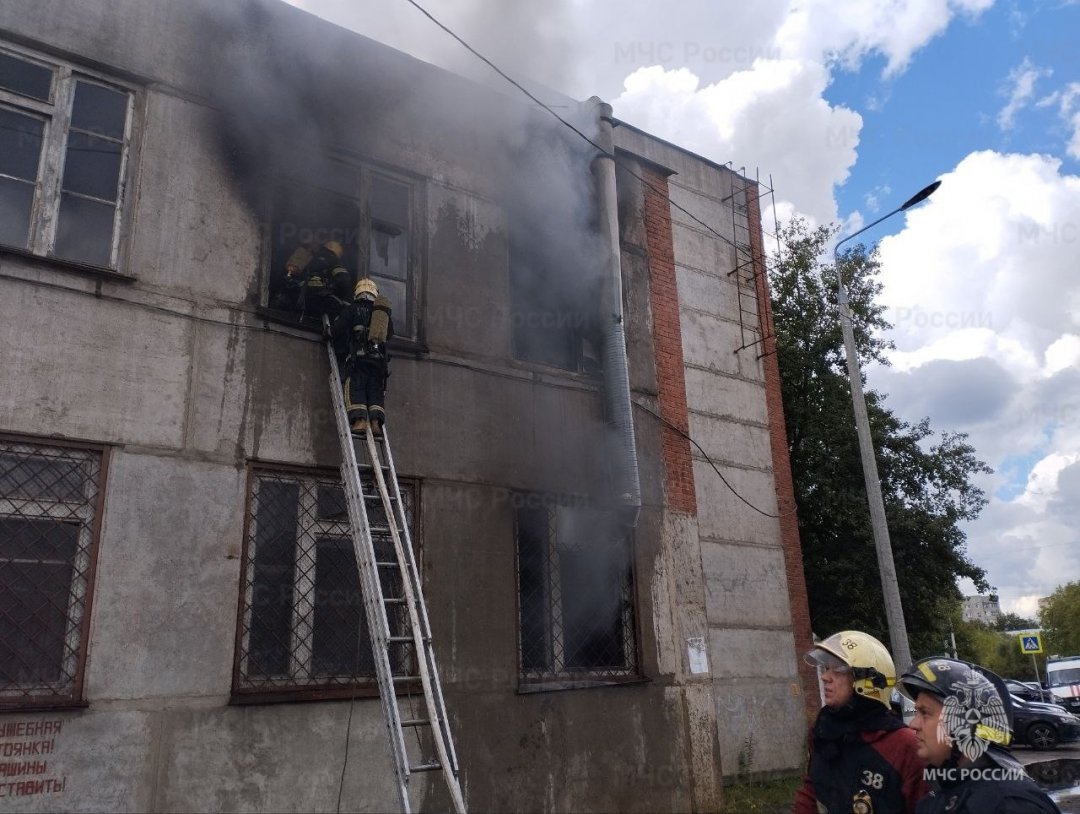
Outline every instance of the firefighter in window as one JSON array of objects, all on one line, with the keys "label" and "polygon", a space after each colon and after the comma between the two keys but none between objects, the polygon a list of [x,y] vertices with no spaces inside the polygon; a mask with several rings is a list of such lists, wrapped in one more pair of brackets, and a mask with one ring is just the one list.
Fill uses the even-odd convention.
[{"label": "firefighter in window", "polygon": [[390,301],[379,294],[376,282],[366,277],[356,282],[353,303],[334,320],[331,330],[335,348],[345,359],[342,369],[344,396],[350,424],[354,434],[365,434],[369,426],[374,434],[379,435],[386,420],[384,403],[386,382],[389,375],[387,343],[393,335]]},{"label": "firefighter in window", "polygon": [[348,271],[341,262],[344,252],[342,244],[336,241],[327,241],[313,251],[304,245],[299,246],[290,256],[286,263],[286,280],[275,296],[272,305],[278,309],[299,312],[301,319],[310,318],[320,323],[324,313],[333,319],[348,306],[351,278]]}]

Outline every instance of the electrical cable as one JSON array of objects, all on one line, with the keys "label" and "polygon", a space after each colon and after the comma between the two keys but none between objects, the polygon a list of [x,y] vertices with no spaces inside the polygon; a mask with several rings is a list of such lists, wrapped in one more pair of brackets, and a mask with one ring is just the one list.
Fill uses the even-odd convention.
[{"label": "electrical cable", "polygon": [[756,512],[766,517],[776,519],[794,515],[798,512],[794,510],[777,514],[770,513],[756,506],[738,492],[723,475],[717,465],[697,441],[686,432],[661,415],[639,402],[633,401],[634,406],[649,414],[666,426],[676,432],[695,446],[705,460],[711,467],[724,485],[742,502]]},{"label": "electrical cable", "polygon": [[[530,92],[433,15],[414,0],[405,0],[455,40],[535,103],[597,150],[604,156],[610,158],[620,164],[627,173],[659,195],[663,196],[671,206],[683,213],[721,240],[734,248],[739,248],[735,242],[716,230],[710,225],[673,200],[650,182],[627,167],[625,162],[619,162],[618,157],[606,150]],[[757,255],[752,255],[748,261],[736,266],[734,272],[738,270],[748,263],[766,259],[767,255],[763,252]],[[764,262],[765,270],[769,270],[768,263]]]}]

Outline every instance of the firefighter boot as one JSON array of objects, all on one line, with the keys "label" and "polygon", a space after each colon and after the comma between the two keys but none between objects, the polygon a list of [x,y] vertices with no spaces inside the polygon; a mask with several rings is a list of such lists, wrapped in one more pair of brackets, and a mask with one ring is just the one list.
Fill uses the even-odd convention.
[{"label": "firefighter boot", "polygon": [[366,431],[368,430],[369,424],[368,420],[361,418],[353,422],[352,427],[352,434],[362,436],[366,435]]}]

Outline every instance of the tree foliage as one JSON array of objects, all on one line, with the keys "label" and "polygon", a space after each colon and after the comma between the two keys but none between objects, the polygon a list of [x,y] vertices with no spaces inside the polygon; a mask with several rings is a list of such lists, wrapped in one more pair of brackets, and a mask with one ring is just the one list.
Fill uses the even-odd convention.
[{"label": "tree foliage", "polygon": [[[1007,634],[996,626],[990,626],[976,622],[960,622],[956,629],[957,654],[960,658],[980,664],[1003,677],[1012,678],[1022,681],[1032,681],[1036,679],[1035,665],[1031,655],[1023,653],[1018,635]],[[1041,664],[1045,659],[1045,655],[1040,657],[1039,678],[1043,677]],[[1044,635],[1044,647],[1047,642]]]},{"label": "tree foliage", "polygon": [[1040,626],[1037,621],[1023,617],[1011,612],[1007,612],[1002,614],[993,622],[992,628],[998,631],[1007,631],[1030,630],[1036,629]]},{"label": "tree foliage", "polygon": [[[836,268],[821,259],[832,245],[833,228],[812,228],[798,218],[782,231],[783,251],[770,274],[778,358],[812,622],[816,633],[823,636],[844,628],[862,629],[888,643],[886,618],[851,401],[836,295]],[[962,576],[972,579],[981,591],[987,588],[984,571],[967,558],[962,523],[976,517],[987,499],[971,482],[972,475],[991,471],[979,460],[964,434],[933,432],[927,419],[908,425],[885,407],[881,395],[869,388],[865,393],[895,562],[913,657],[941,652],[960,598],[955,581]],[[842,254],[839,265],[847,284],[860,363],[888,363],[884,353],[891,347],[881,334],[889,326],[877,298],[880,291],[878,254],[859,246]]]},{"label": "tree foliage", "polygon": [[1048,600],[1040,615],[1040,620],[1048,642],[1053,643],[1046,650],[1063,656],[1080,654],[1080,582],[1072,582],[1058,587]]}]

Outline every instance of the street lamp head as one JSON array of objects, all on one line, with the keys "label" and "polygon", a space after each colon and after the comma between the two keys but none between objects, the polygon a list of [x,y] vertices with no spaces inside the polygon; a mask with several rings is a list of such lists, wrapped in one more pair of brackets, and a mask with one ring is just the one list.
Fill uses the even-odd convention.
[{"label": "street lamp head", "polygon": [[941,184],[941,180],[937,180],[921,190],[900,206],[900,211],[906,210],[925,200],[936,191]]}]

